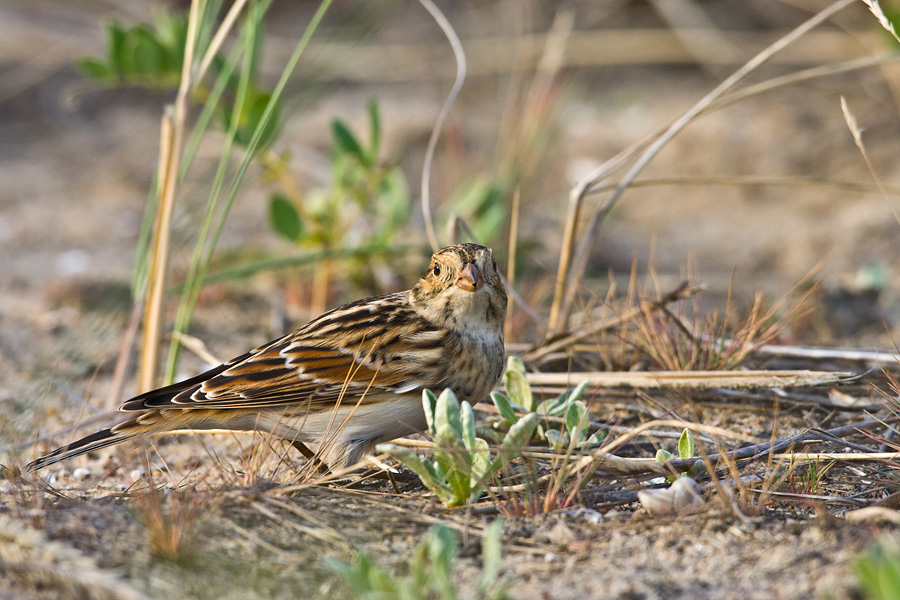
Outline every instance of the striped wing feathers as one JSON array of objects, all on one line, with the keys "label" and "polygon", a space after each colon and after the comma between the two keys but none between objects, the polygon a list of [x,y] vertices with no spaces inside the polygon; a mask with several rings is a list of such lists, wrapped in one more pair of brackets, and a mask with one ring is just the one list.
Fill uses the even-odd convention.
[{"label": "striped wing feathers", "polygon": [[267,344],[189,380],[137,396],[123,404],[121,410],[144,410],[158,408],[210,409],[251,409],[294,405],[310,411],[332,409],[336,403],[365,404],[368,395],[374,403],[384,392],[407,393],[440,383],[441,346],[447,332],[432,328],[411,309],[405,292],[384,297],[360,301],[325,314],[290,335]]}]

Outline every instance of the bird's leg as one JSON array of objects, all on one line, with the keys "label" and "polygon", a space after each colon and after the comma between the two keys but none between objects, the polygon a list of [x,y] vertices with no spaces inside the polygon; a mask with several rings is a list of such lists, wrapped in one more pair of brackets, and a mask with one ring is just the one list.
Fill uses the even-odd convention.
[{"label": "bird's leg", "polygon": [[330,473],[330,468],[312,451],[302,442],[298,440],[295,440],[291,442],[293,446],[311,462],[316,466],[320,473],[325,474]]}]

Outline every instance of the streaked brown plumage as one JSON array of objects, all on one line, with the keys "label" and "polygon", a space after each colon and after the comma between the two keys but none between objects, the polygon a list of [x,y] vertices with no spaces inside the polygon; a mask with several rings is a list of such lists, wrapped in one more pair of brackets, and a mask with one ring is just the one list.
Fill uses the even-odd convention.
[{"label": "streaked brown plumage", "polygon": [[25,470],[33,471],[68,458],[140,436],[187,429],[263,430],[293,442],[301,448],[308,444],[317,448],[320,459],[333,468],[357,462],[378,443],[426,428],[421,396],[424,388],[437,392],[451,387],[460,399],[475,403],[485,397],[500,377],[504,362],[502,327],[508,301],[490,249],[474,244],[462,244],[442,249],[433,256],[427,273],[412,290],[360,300],[326,312],[296,331],[185,381],[138,395],[122,404],[119,410],[138,413],[134,418],[66,445],[30,463]]}]

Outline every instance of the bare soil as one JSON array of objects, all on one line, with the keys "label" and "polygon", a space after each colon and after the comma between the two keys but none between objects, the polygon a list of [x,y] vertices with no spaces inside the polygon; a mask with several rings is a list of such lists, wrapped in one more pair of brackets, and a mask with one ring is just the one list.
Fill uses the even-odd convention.
[{"label": "bare soil", "polygon": [[[48,469],[28,482],[7,477],[0,487],[0,598],[140,597],[227,598],[350,597],[324,559],[349,559],[359,549],[393,572],[403,574],[414,546],[436,521],[457,529],[462,550],[457,564],[461,581],[474,581],[480,561],[478,530],[498,513],[443,509],[426,490],[405,482],[399,492],[385,482],[311,486],[287,496],[276,491],[297,478],[304,461],[276,443],[245,435],[177,436],[85,456]],[[130,287],[136,242],[156,163],[160,114],[170,97],[141,90],[87,90],[71,62],[78,56],[103,53],[102,17],[132,22],[151,19],[150,7],[134,3],[114,10],[105,4],[15,1],[0,4],[0,399],[0,464],[19,465],[76,436],[67,426],[100,426],[114,420],[113,372],[131,310]],[[756,290],[777,299],[814,268],[822,284],[811,313],[782,342],[890,350],[900,309],[896,260],[900,247],[895,196],[830,187],[714,185],[708,182],[630,189],[602,227],[583,286],[590,294],[605,297],[609,273],[626,282],[633,262],[665,291],[687,276],[707,284],[706,307],[720,307],[732,281],[736,304],[748,307]],[[881,533],[896,534],[896,526],[880,522],[851,523],[843,512],[884,497],[897,486],[893,468],[837,465],[820,495],[853,498],[853,502],[768,499],[749,511],[711,493],[701,508],[677,517],[651,517],[636,503],[613,507],[586,494],[574,505],[533,517],[514,517],[505,524],[503,572],[512,598],[859,598],[852,561]],[[546,142],[525,155],[531,162],[521,193],[522,293],[546,315],[570,186],[587,170],[682,113],[757,50],[811,14],[792,5],[723,1],[699,4],[737,54],[733,64],[692,59],[606,64],[603,55],[570,57],[546,91],[552,99],[540,111]],[[642,177],[753,175],[872,182],[840,112],[842,95],[862,127],[874,169],[887,186],[900,179],[897,66],[887,64],[774,89],[703,117],[674,139]],[[328,61],[338,50],[313,44],[309,67],[300,70],[279,147],[291,153],[295,175],[304,187],[321,187],[328,178],[329,121],[337,116],[362,129],[367,97],[378,97],[382,110],[386,156],[399,162],[416,190],[425,142],[450,82],[452,58],[419,5],[386,3],[380,26],[350,31],[353,10],[336,6],[320,37],[335,43],[355,31],[356,43],[336,48],[366,54],[368,70]],[[860,421],[862,412],[780,399],[775,391],[758,390],[764,402],[683,393],[625,394],[597,390],[592,395],[596,420],[627,425],[674,415],[765,440]],[[474,69],[437,157],[434,192],[440,203],[465,179],[496,172],[532,118],[513,97],[509,63],[490,70],[490,52],[469,57]],[[211,285],[204,293],[191,331],[220,359],[236,355],[308,319],[309,271],[289,270]],[[520,31],[548,32],[558,8],[553,2],[471,2],[449,13],[465,44],[490,38],[506,48]],[[235,205],[219,245],[223,256],[288,255],[295,251],[266,224],[266,199],[272,183],[253,171]],[[197,166],[185,184],[176,215],[173,282],[183,276],[198,213],[218,155],[215,138],[202,145]],[[648,4],[573,2],[576,31],[668,29]],[[874,55],[889,49],[863,5],[849,7],[826,30],[844,42],[826,45],[829,62]],[[264,70],[271,77],[305,25],[311,6],[277,7]],[[174,521],[186,524],[177,560],[160,559],[151,539],[149,483],[165,489],[155,503]],[[821,63],[802,58],[766,65],[753,82]],[[870,404],[881,400],[871,384],[887,387],[878,372],[845,392]],[[518,311],[512,343],[540,340],[541,330]],[[865,363],[760,363],[755,365],[865,371]],[[629,488],[633,481],[612,478],[588,486],[604,493]],[[335,285],[330,300],[334,306],[361,290]],[[186,354],[179,375],[196,373],[204,362]],[[386,55],[389,44],[410,45],[401,64]],[[418,214],[408,228],[427,255]],[[398,290],[414,281],[404,268],[394,275]],[[828,399],[829,389],[809,389],[799,394]],[[653,448],[637,447],[633,455],[652,456]],[[135,391],[130,371],[123,395]]]}]

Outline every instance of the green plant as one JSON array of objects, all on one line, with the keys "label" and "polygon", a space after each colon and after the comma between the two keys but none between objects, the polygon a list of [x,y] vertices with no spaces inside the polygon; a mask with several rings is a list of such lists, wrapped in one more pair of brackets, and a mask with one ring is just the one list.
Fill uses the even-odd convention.
[{"label": "green plant", "polygon": [[[181,79],[189,21],[182,15],[172,15],[163,9],[156,13],[154,26],[141,23],[129,28],[114,20],[106,22],[106,58],[84,57],[78,61],[78,67],[89,78],[110,87],[125,85],[142,87],[157,91],[176,89]],[[244,62],[244,70],[236,69],[234,63],[219,52],[211,56],[210,69],[215,78],[223,77],[211,86],[199,82],[192,90],[191,99],[194,104],[202,104],[212,97],[210,110],[218,115],[218,121],[225,131],[234,131],[234,140],[239,146],[248,147],[254,136],[258,134],[257,148],[267,148],[277,136],[281,102],[259,83],[258,68],[263,38],[262,24],[255,17],[264,13],[269,2],[262,2],[247,20],[247,25],[253,28],[252,47],[248,49],[250,60]],[[211,5],[197,35],[199,47],[207,45],[215,25],[214,18],[219,9]],[[263,115],[271,102],[274,113],[263,122]]]},{"label": "green plant", "polygon": [[883,536],[853,561],[853,568],[864,597],[869,600],[892,600],[900,597],[900,545],[893,537]]},{"label": "green plant", "polygon": [[538,422],[537,435],[555,449],[596,447],[601,444],[604,436],[599,432],[588,433],[588,408],[581,398],[589,383],[583,382],[570,391],[564,391],[555,398],[538,403],[531,390],[527,380],[524,362],[519,357],[509,357],[504,376],[507,396],[499,392],[491,392],[491,398],[505,426],[513,426],[519,419],[516,409],[534,412],[544,418]]},{"label": "green plant", "polygon": [[429,429],[434,441],[434,460],[430,461],[417,455],[413,450],[393,444],[379,444],[377,450],[388,454],[401,462],[416,474],[425,486],[434,493],[446,506],[457,506],[478,500],[487,482],[509,463],[530,440],[537,425],[537,415],[530,413],[518,419],[505,435],[493,460],[487,440],[476,437],[474,415],[471,405],[465,401],[460,404],[454,393],[448,388],[437,399],[430,390],[423,391],[423,404]]},{"label": "green plant", "polygon": [[[295,192],[290,196],[283,190],[295,190],[291,185],[285,185],[269,199],[269,223],[276,232],[301,248],[314,248],[330,252],[346,249],[383,249],[393,246],[398,231],[407,223],[410,213],[410,198],[407,183],[400,169],[395,166],[386,166],[379,162],[381,123],[377,103],[372,99],[367,106],[369,126],[369,144],[363,144],[346,123],[338,119],[332,122],[331,188],[317,189],[304,196]],[[360,268],[350,269],[356,275],[356,283],[368,289],[376,285],[373,276],[375,259],[370,251],[353,260]],[[332,275],[333,260],[325,259],[320,268],[315,287],[325,293]],[[270,169],[279,170],[283,165],[271,164]]]},{"label": "green plant", "polygon": [[[680,436],[678,446],[678,458],[684,460],[694,458],[696,455],[695,441],[692,433],[689,429],[685,428]],[[705,466],[702,460],[698,460],[692,468],[688,471],[675,475],[668,476],[667,481],[673,482],[680,477],[691,477],[697,474],[703,470]],[[673,457],[673,453],[661,448],[657,450],[655,457],[657,462],[665,462]]]},{"label": "green plant", "polygon": [[[457,552],[456,534],[446,526],[438,525],[433,527],[415,549],[409,563],[408,576],[396,577],[375,565],[370,557],[364,553],[358,553],[352,565],[338,560],[329,560],[327,565],[339,574],[353,592],[354,597],[369,600],[456,600],[460,598],[458,584],[453,577],[453,565]],[[500,578],[502,521],[496,520],[486,528],[482,540],[482,572],[470,598],[480,600],[500,600],[506,598],[507,582]]]}]

